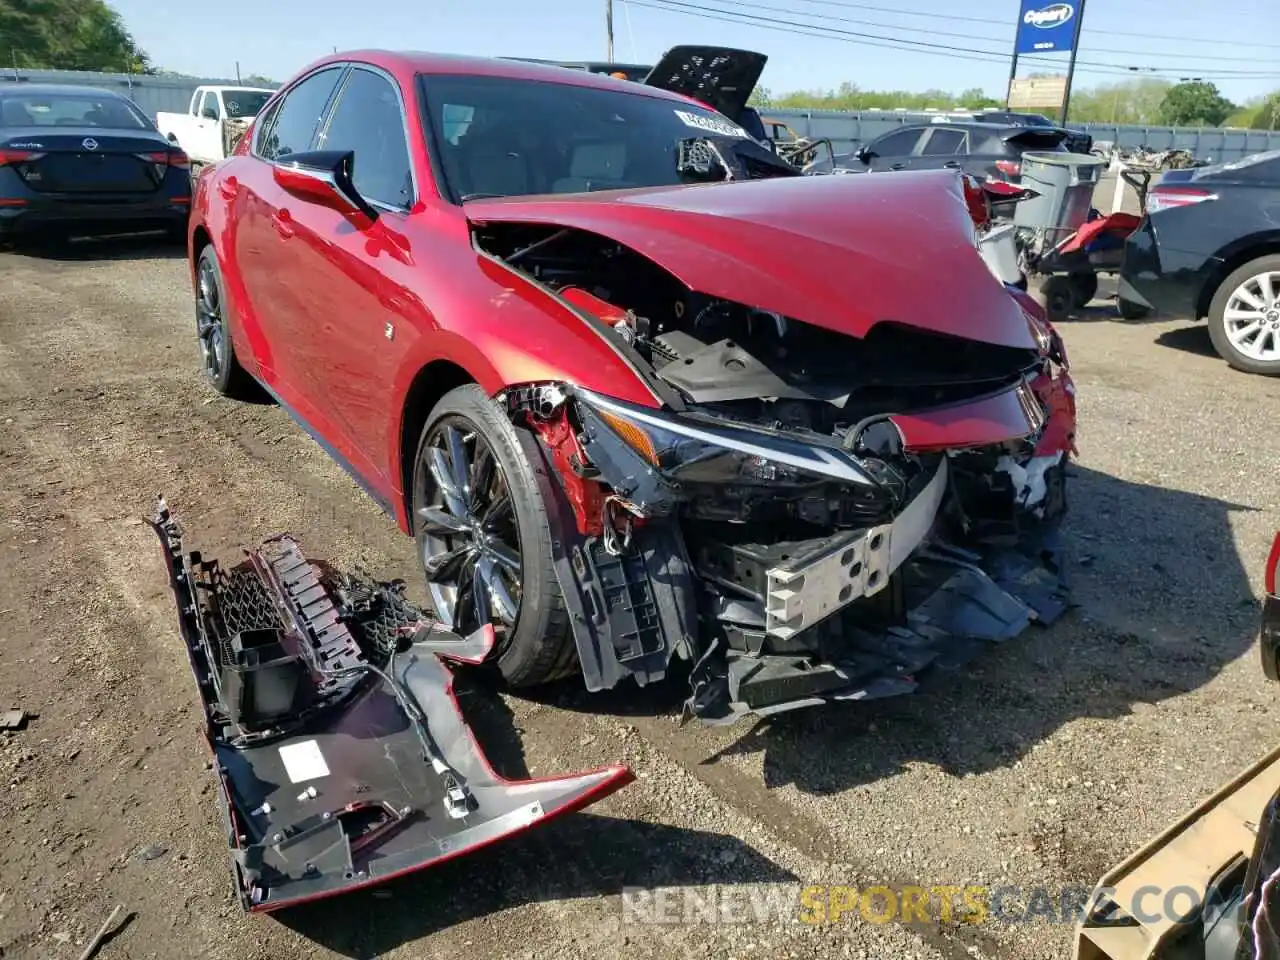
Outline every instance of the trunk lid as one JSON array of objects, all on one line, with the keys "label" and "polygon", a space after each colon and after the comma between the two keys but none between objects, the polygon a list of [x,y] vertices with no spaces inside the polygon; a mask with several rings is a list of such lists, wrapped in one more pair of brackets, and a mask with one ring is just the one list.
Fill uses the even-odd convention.
[{"label": "trunk lid", "polygon": [[28,188],[39,193],[107,194],[152,193],[159,188],[166,174],[171,147],[161,136],[89,127],[40,128],[7,130],[5,139],[0,141],[0,148],[18,157],[10,160]]},{"label": "trunk lid", "polygon": [[614,240],[652,260],[694,290],[861,338],[877,323],[893,322],[928,331],[1017,348],[1036,349],[1036,340],[1020,307],[988,270],[977,249],[974,223],[958,172],[949,171],[905,171],[890,177],[795,177],[698,185],[470,201],[462,205],[472,223],[536,223],[580,229]]},{"label": "trunk lid", "polygon": [[759,80],[768,59],[765,54],[731,48],[696,45],[679,45],[667,51],[644,80],[644,84],[680,94],[702,102],[737,122]]}]

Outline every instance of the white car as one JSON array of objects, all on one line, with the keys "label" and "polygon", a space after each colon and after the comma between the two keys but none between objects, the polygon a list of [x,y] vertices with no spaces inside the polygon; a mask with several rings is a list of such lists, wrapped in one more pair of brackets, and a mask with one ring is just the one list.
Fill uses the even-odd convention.
[{"label": "white car", "polygon": [[195,165],[215,163],[229,155],[274,91],[266,88],[231,86],[200,86],[194,92],[186,113],[158,112],[155,122],[161,133],[185,151]]}]

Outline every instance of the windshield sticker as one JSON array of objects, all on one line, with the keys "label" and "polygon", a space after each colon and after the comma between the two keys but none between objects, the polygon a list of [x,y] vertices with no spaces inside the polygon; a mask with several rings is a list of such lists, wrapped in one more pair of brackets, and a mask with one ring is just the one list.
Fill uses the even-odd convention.
[{"label": "windshield sticker", "polygon": [[705,132],[723,136],[743,138],[747,138],[747,134],[744,129],[728,121],[709,116],[701,115],[686,111],[676,110],[674,114],[687,126]]}]

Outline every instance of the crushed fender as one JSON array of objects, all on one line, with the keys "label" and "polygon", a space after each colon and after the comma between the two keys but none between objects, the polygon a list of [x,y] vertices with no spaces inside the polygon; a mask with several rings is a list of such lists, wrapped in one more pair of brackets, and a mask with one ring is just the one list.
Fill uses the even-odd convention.
[{"label": "crushed fender", "polygon": [[624,765],[541,779],[508,782],[493,771],[466,725],[453,694],[451,664],[478,664],[488,657],[495,639],[492,627],[464,639],[439,627],[404,599],[400,584],[360,579],[307,559],[289,535],[271,537],[229,569],[184,548],[181,529],[162,498],[150,523],[162,541],[189,661],[201,698],[238,898],[247,911],[270,911],[371,886],[456,858],[598,801],[634,780]]}]

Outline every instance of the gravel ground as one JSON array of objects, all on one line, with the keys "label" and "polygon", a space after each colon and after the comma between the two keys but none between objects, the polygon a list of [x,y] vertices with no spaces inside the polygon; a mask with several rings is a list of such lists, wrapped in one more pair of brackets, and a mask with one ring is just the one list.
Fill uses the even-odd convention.
[{"label": "gravel ground", "polygon": [[[640,779],[584,814],[386,889],[275,918],[243,917],[232,899],[196,706],[155,537],[139,519],[163,491],[202,550],[223,557],[281,528],[297,532],[312,555],[416,580],[409,542],[276,406],[227,403],[198,381],[185,262],[175,250],[113,242],[59,258],[0,253],[0,704],[39,713],[27,729],[0,737],[0,957],[73,958],[117,902],[131,918],[100,956],[122,958],[535,957],[770,957],[1037,958],[1069,956],[1071,926],[1039,922],[869,924],[852,913],[826,925],[795,922],[797,884],[1090,885],[1105,869],[1269,747],[1254,731],[1274,727],[1275,693],[1262,677],[1252,645],[1262,565],[1279,506],[1280,438],[1272,424],[1280,383],[1234,373],[1212,356],[1203,327],[1174,319],[1123,325],[1101,301],[1063,328],[1079,389],[1081,428],[1069,531],[1080,607],[1053,629],[1029,632],[929,694],[711,730],[676,723],[677,691],[588,695],[569,682],[536,699],[501,696],[465,683],[463,702],[503,773],[539,775],[625,759]],[[623,886],[713,889],[741,905],[791,904],[761,922],[669,925],[623,922]]]}]

